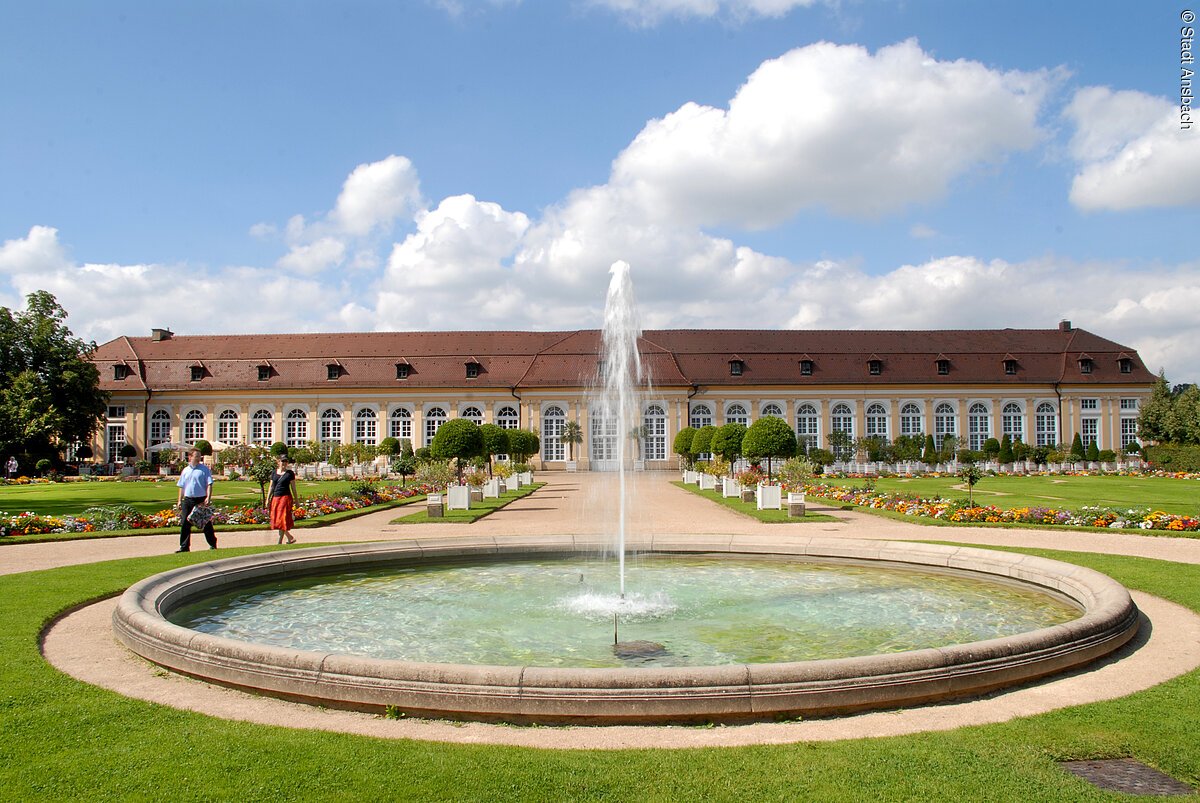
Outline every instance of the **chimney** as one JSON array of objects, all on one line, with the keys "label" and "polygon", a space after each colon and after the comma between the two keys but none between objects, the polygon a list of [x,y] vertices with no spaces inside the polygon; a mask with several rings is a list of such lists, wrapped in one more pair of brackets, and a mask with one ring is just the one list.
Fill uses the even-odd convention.
[{"label": "chimney", "polygon": [[1060,332],[1068,332],[1072,331],[1072,326],[1070,320],[1060,320],[1058,328]]},{"label": "chimney", "polygon": [[169,329],[159,328],[153,328],[151,335],[153,341],[161,341],[170,339],[173,334]]}]

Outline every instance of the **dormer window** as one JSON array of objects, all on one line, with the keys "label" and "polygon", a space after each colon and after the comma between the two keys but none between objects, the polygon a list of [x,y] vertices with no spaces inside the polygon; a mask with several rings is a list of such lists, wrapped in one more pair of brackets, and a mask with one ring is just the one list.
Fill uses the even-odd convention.
[{"label": "dormer window", "polygon": [[190,366],[190,381],[194,382],[198,382],[202,380],[204,375],[204,370],[203,366]]},{"label": "dormer window", "polygon": [[1017,372],[1017,360],[1013,359],[1004,359],[1004,371],[1006,375],[1015,375]]},{"label": "dormer window", "polygon": [[800,361],[800,374],[803,376],[811,376],[813,373],[814,362],[810,359],[805,359]]},{"label": "dormer window", "polygon": [[336,363],[327,364],[327,380],[332,381],[338,380],[341,376],[342,366]]},{"label": "dormer window", "polygon": [[477,378],[480,372],[480,365],[476,362],[468,362],[466,365],[466,378],[470,379]]},{"label": "dormer window", "polygon": [[268,381],[271,374],[271,367],[265,364],[257,366],[257,377],[259,382]]},{"label": "dormer window", "polygon": [[950,360],[943,358],[941,358],[936,361],[936,369],[938,375],[948,375],[950,371]]},{"label": "dormer window", "polygon": [[744,363],[741,359],[729,360],[730,376],[742,376],[744,369]]},{"label": "dormer window", "polygon": [[1119,367],[1120,373],[1127,374],[1132,373],[1133,362],[1131,358],[1126,357],[1119,359]]},{"label": "dormer window", "polygon": [[868,361],[868,369],[870,375],[881,375],[882,371],[882,360],[878,359],[872,359]]},{"label": "dormer window", "polygon": [[410,365],[406,363],[398,363],[395,365],[396,371],[396,379],[408,379],[410,374]]},{"label": "dormer window", "polygon": [[1093,360],[1089,357],[1081,357],[1079,360],[1079,367],[1081,374],[1088,374],[1092,373],[1093,365]]},{"label": "dormer window", "polygon": [[121,363],[123,364],[117,364],[113,366],[113,377],[115,381],[122,381],[128,377],[130,373],[130,368],[127,364]]}]

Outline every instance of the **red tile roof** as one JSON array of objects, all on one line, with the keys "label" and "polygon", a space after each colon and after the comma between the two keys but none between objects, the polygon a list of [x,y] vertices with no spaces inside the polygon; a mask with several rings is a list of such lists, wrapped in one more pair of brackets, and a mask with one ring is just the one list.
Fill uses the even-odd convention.
[{"label": "red tile roof", "polygon": [[[463,386],[508,388],[577,387],[591,384],[597,372],[601,342],[598,329],[563,332],[399,332],[220,336],[122,337],[99,346],[94,356],[104,390],[213,390],[407,387],[450,388]],[[984,382],[994,384],[1146,384],[1155,380],[1134,350],[1084,330],[999,330],[846,331],[778,330],[647,330],[639,343],[644,368],[656,386],[722,385],[948,385]],[[113,380],[112,365],[125,362],[133,368],[127,380]],[[466,380],[465,363],[475,361],[482,366],[478,377]],[[1080,373],[1078,360],[1085,354],[1094,361],[1091,374]],[[189,366],[203,364],[205,377],[193,383]],[[1003,360],[1017,359],[1017,374],[1004,374]],[[396,363],[410,365],[408,379],[396,379]],[[267,381],[259,381],[257,367],[268,364],[273,368]],[[950,374],[938,375],[936,361],[949,359]],[[882,373],[870,375],[868,360],[882,360]],[[800,360],[813,361],[812,375],[800,375]],[[742,375],[730,374],[730,359],[743,362]],[[342,366],[338,379],[327,379],[329,364]],[[1119,360],[1131,359],[1132,373],[1120,374]]]}]

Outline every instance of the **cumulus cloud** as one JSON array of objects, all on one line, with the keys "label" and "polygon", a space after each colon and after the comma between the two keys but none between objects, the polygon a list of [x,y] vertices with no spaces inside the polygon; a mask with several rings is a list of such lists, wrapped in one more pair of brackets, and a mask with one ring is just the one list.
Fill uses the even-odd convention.
[{"label": "cumulus cloud", "polygon": [[346,180],[329,219],[342,231],[353,236],[364,236],[374,229],[389,227],[395,220],[420,208],[421,198],[417,173],[410,160],[402,156],[392,155],[377,162],[358,165]]},{"label": "cumulus cloud", "polygon": [[1178,108],[1165,99],[1134,91],[1114,91],[1106,87],[1087,87],[1077,92],[1063,114],[1076,128],[1070,143],[1070,153],[1079,166],[1070,191],[1071,203],[1087,211],[1179,206],[1200,204],[1200,138],[1192,131],[1179,129]]},{"label": "cumulus cloud", "polygon": [[1054,76],[1046,72],[1000,72],[971,61],[937,61],[911,40],[870,53],[866,48],[822,43],[800,48],[759,66],[724,109],[689,103],[660,119],[651,121],[615,161],[611,183],[627,192],[642,214],[661,220],[700,225],[730,224],[761,228],[784,221],[804,208],[823,207],[843,216],[872,217],[943,196],[951,182],[977,166],[1002,160],[1007,154],[1032,147],[1041,137],[1036,115]]},{"label": "cumulus cloud", "polygon": [[324,237],[310,244],[293,246],[289,252],[277,261],[277,266],[304,275],[312,275],[341,264],[345,256],[346,248],[344,243],[332,237]]}]

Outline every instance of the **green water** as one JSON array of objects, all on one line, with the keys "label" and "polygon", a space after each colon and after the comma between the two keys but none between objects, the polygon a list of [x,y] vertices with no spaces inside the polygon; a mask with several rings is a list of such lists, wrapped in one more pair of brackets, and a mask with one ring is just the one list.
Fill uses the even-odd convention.
[{"label": "green water", "polygon": [[[768,560],[655,556],[631,557],[626,568],[626,600],[619,600],[615,562],[581,558],[394,569],[301,579],[233,591],[176,610],[170,618],[177,624],[224,637],[284,647],[414,661],[554,667],[689,666],[798,661],[897,652],[1011,635],[1072,620],[1081,614],[1076,608],[1039,592],[977,579],[892,568]],[[659,655],[627,659],[613,655],[615,613],[620,641],[649,641],[663,645]]]}]

